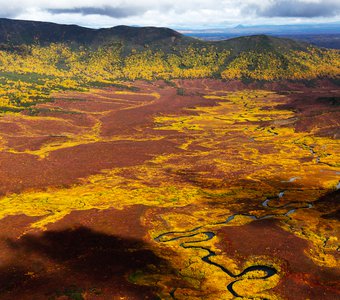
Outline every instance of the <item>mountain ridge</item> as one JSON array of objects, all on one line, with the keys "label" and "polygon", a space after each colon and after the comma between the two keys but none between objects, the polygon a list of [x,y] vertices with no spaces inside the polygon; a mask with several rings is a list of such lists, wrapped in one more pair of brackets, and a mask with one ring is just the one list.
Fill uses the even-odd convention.
[{"label": "mountain ridge", "polygon": [[250,50],[263,51],[274,50],[278,52],[292,50],[303,50],[307,48],[309,44],[292,40],[271,37],[264,35],[254,35],[219,41],[204,41],[186,36],[172,29],[164,27],[136,27],[123,25],[107,28],[94,29],[75,25],[68,25],[49,22],[16,20],[0,18],[0,44],[14,46],[38,44],[44,46],[53,43],[63,43],[75,46],[83,46],[94,48],[111,44],[119,44],[125,47],[128,53],[133,49],[142,49],[147,48],[161,50],[168,52],[173,47],[180,49],[193,45],[199,48],[213,46],[219,49],[225,49],[233,51],[237,54],[243,51],[252,51]]},{"label": "mountain ridge", "polygon": [[29,45],[33,44],[46,45],[53,43],[64,43],[79,46],[97,47],[113,43],[124,43],[130,46],[140,47],[144,47],[149,44],[149,45],[161,48],[166,44],[176,44],[179,42],[187,44],[198,40],[186,36],[172,29],[163,27],[135,27],[123,25],[107,28],[103,28],[95,29],[84,27],[77,25],[67,25],[48,22],[34,21],[16,20],[0,18],[0,44],[7,44],[17,46],[25,44]]}]

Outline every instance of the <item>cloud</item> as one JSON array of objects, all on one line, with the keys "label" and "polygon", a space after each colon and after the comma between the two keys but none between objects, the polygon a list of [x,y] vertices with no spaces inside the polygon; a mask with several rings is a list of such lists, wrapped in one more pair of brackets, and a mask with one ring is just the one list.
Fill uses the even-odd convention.
[{"label": "cloud", "polygon": [[340,0],[209,0],[80,0],[59,0],[55,1],[39,0],[17,0],[8,2],[8,0],[0,0],[0,17],[56,22],[68,24],[75,24],[92,27],[110,27],[118,25],[164,26],[177,28],[200,27],[216,27],[231,26],[239,24],[282,24],[310,21],[340,21]]},{"label": "cloud", "polygon": [[0,13],[0,17],[3,18],[14,18],[18,15],[24,11],[24,9],[22,9],[15,7],[9,7],[3,6],[5,7],[1,7]]},{"label": "cloud", "polygon": [[288,18],[297,17],[304,18],[327,17],[332,17],[336,16],[340,14],[340,4],[339,0],[327,0],[315,1],[311,0],[307,1],[299,0],[277,0],[273,1],[270,1],[268,5],[262,6],[258,4],[250,4],[244,9],[244,13],[251,12],[255,13],[257,16],[273,18],[274,17],[284,17]]},{"label": "cloud", "polygon": [[71,14],[92,15],[99,15],[108,16],[114,18],[124,18],[143,14],[146,10],[142,7],[115,7],[105,6],[103,7],[85,7],[67,8],[51,9],[47,9],[47,11],[53,14]]},{"label": "cloud", "polygon": [[71,15],[79,14],[84,16],[93,15],[109,16],[116,19],[125,18],[132,16],[140,16],[142,17],[145,12],[154,10],[159,12],[161,14],[165,14],[169,11],[177,6],[182,7],[188,6],[187,9],[192,9],[190,3],[197,2],[205,2],[201,0],[189,0],[189,6],[181,4],[181,2],[177,0],[172,1],[168,0],[159,1],[155,0],[146,0],[142,1],[128,0],[75,0],[71,1],[67,0],[50,1],[42,0],[16,0],[9,4],[8,5],[8,0],[0,0],[0,17],[6,17],[11,18],[30,13],[34,16],[35,14],[48,13],[51,15]]},{"label": "cloud", "polygon": [[[108,27],[120,24],[131,25],[172,26],[179,24],[182,26],[190,26],[193,24],[211,24],[212,27],[217,23],[225,22],[226,18],[230,20],[238,16],[239,12],[238,4],[239,0],[148,0],[71,0],[60,0],[56,1],[36,0],[17,0],[12,2],[12,13],[10,14],[0,10],[0,17],[6,17],[20,19],[60,22],[68,24],[73,23],[85,26],[96,27],[104,26]],[[8,0],[0,0],[0,7],[7,7]]]}]

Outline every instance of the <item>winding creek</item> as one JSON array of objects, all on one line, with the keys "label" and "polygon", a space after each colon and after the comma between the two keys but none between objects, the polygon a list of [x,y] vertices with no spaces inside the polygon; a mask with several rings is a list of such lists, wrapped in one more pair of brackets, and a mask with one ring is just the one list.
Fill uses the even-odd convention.
[{"label": "winding creek", "polygon": [[[180,247],[187,249],[204,250],[207,254],[200,258],[202,261],[223,271],[227,275],[235,280],[228,284],[226,288],[234,297],[245,298],[236,292],[233,286],[239,281],[244,279],[244,276],[251,272],[260,271],[264,273],[264,275],[250,278],[253,279],[266,279],[271,277],[278,273],[278,270],[271,266],[263,265],[253,265],[246,268],[239,273],[234,273],[226,267],[211,260],[212,257],[217,256],[216,253],[207,247],[205,247],[197,244],[209,241],[217,235],[212,231],[206,231],[204,228],[220,225],[222,226],[227,224],[234,220],[238,216],[248,217],[255,221],[274,218],[277,217],[283,217],[290,218],[290,215],[301,209],[309,209],[313,207],[313,204],[309,202],[292,202],[278,206],[271,205],[271,201],[276,200],[281,200],[287,191],[281,191],[275,197],[271,197],[262,202],[262,207],[268,210],[282,209],[286,209],[286,212],[280,214],[270,213],[260,217],[250,214],[234,214],[229,216],[225,221],[199,226],[187,231],[173,231],[164,233],[154,238],[155,242],[164,243],[176,241],[180,241]],[[175,299],[176,288],[170,292],[171,297]],[[298,179],[301,179],[298,177],[294,177],[285,182],[293,182]]]}]

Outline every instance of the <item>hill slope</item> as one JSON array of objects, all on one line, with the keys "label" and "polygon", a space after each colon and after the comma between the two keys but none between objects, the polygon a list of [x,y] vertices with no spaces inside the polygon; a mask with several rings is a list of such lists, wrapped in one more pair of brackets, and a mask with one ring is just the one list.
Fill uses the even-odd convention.
[{"label": "hill slope", "polygon": [[247,36],[230,39],[222,41],[213,42],[211,43],[217,46],[232,51],[233,55],[236,55],[242,52],[247,52],[252,51],[263,52],[274,51],[278,53],[285,53],[292,50],[297,50],[306,51],[310,45],[307,43],[289,39],[283,38],[278,38],[270,36],[262,35],[253,35],[251,36]]},{"label": "hill slope", "polygon": [[95,30],[72,25],[61,25],[50,23],[0,19],[0,107],[12,110],[22,109],[38,102],[50,100],[54,92],[66,89],[83,89],[93,85],[112,84],[118,80],[130,80],[141,79],[148,80],[161,79],[170,80],[176,78],[202,78],[211,77],[229,80],[237,79],[245,81],[254,80],[311,80],[317,78],[332,78],[338,80],[340,76],[340,51],[320,49],[304,43],[261,35],[237,38],[218,42],[205,42],[186,37],[177,32],[167,28],[118,26],[112,28]]}]

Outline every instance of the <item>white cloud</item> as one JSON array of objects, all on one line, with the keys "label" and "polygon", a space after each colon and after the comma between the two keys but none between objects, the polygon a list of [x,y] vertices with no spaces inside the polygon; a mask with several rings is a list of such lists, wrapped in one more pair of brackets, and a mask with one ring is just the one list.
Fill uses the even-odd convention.
[{"label": "white cloud", "polygon": [[132,25],[144,25],[178,27],[209,27],[233,25],[238,24],[281,23],[291,23],[311,21],[331,21],[340,20],[340,7],[339,0],[264,0],[260,2],[256,0],[141,0],[58,0],[54,1],[44,0],[15,0],[10,3],[6,0],[0,0],[0,17],[58,22],[58,23],[75,24],[92,27],[108,27],[121,24]]}]

